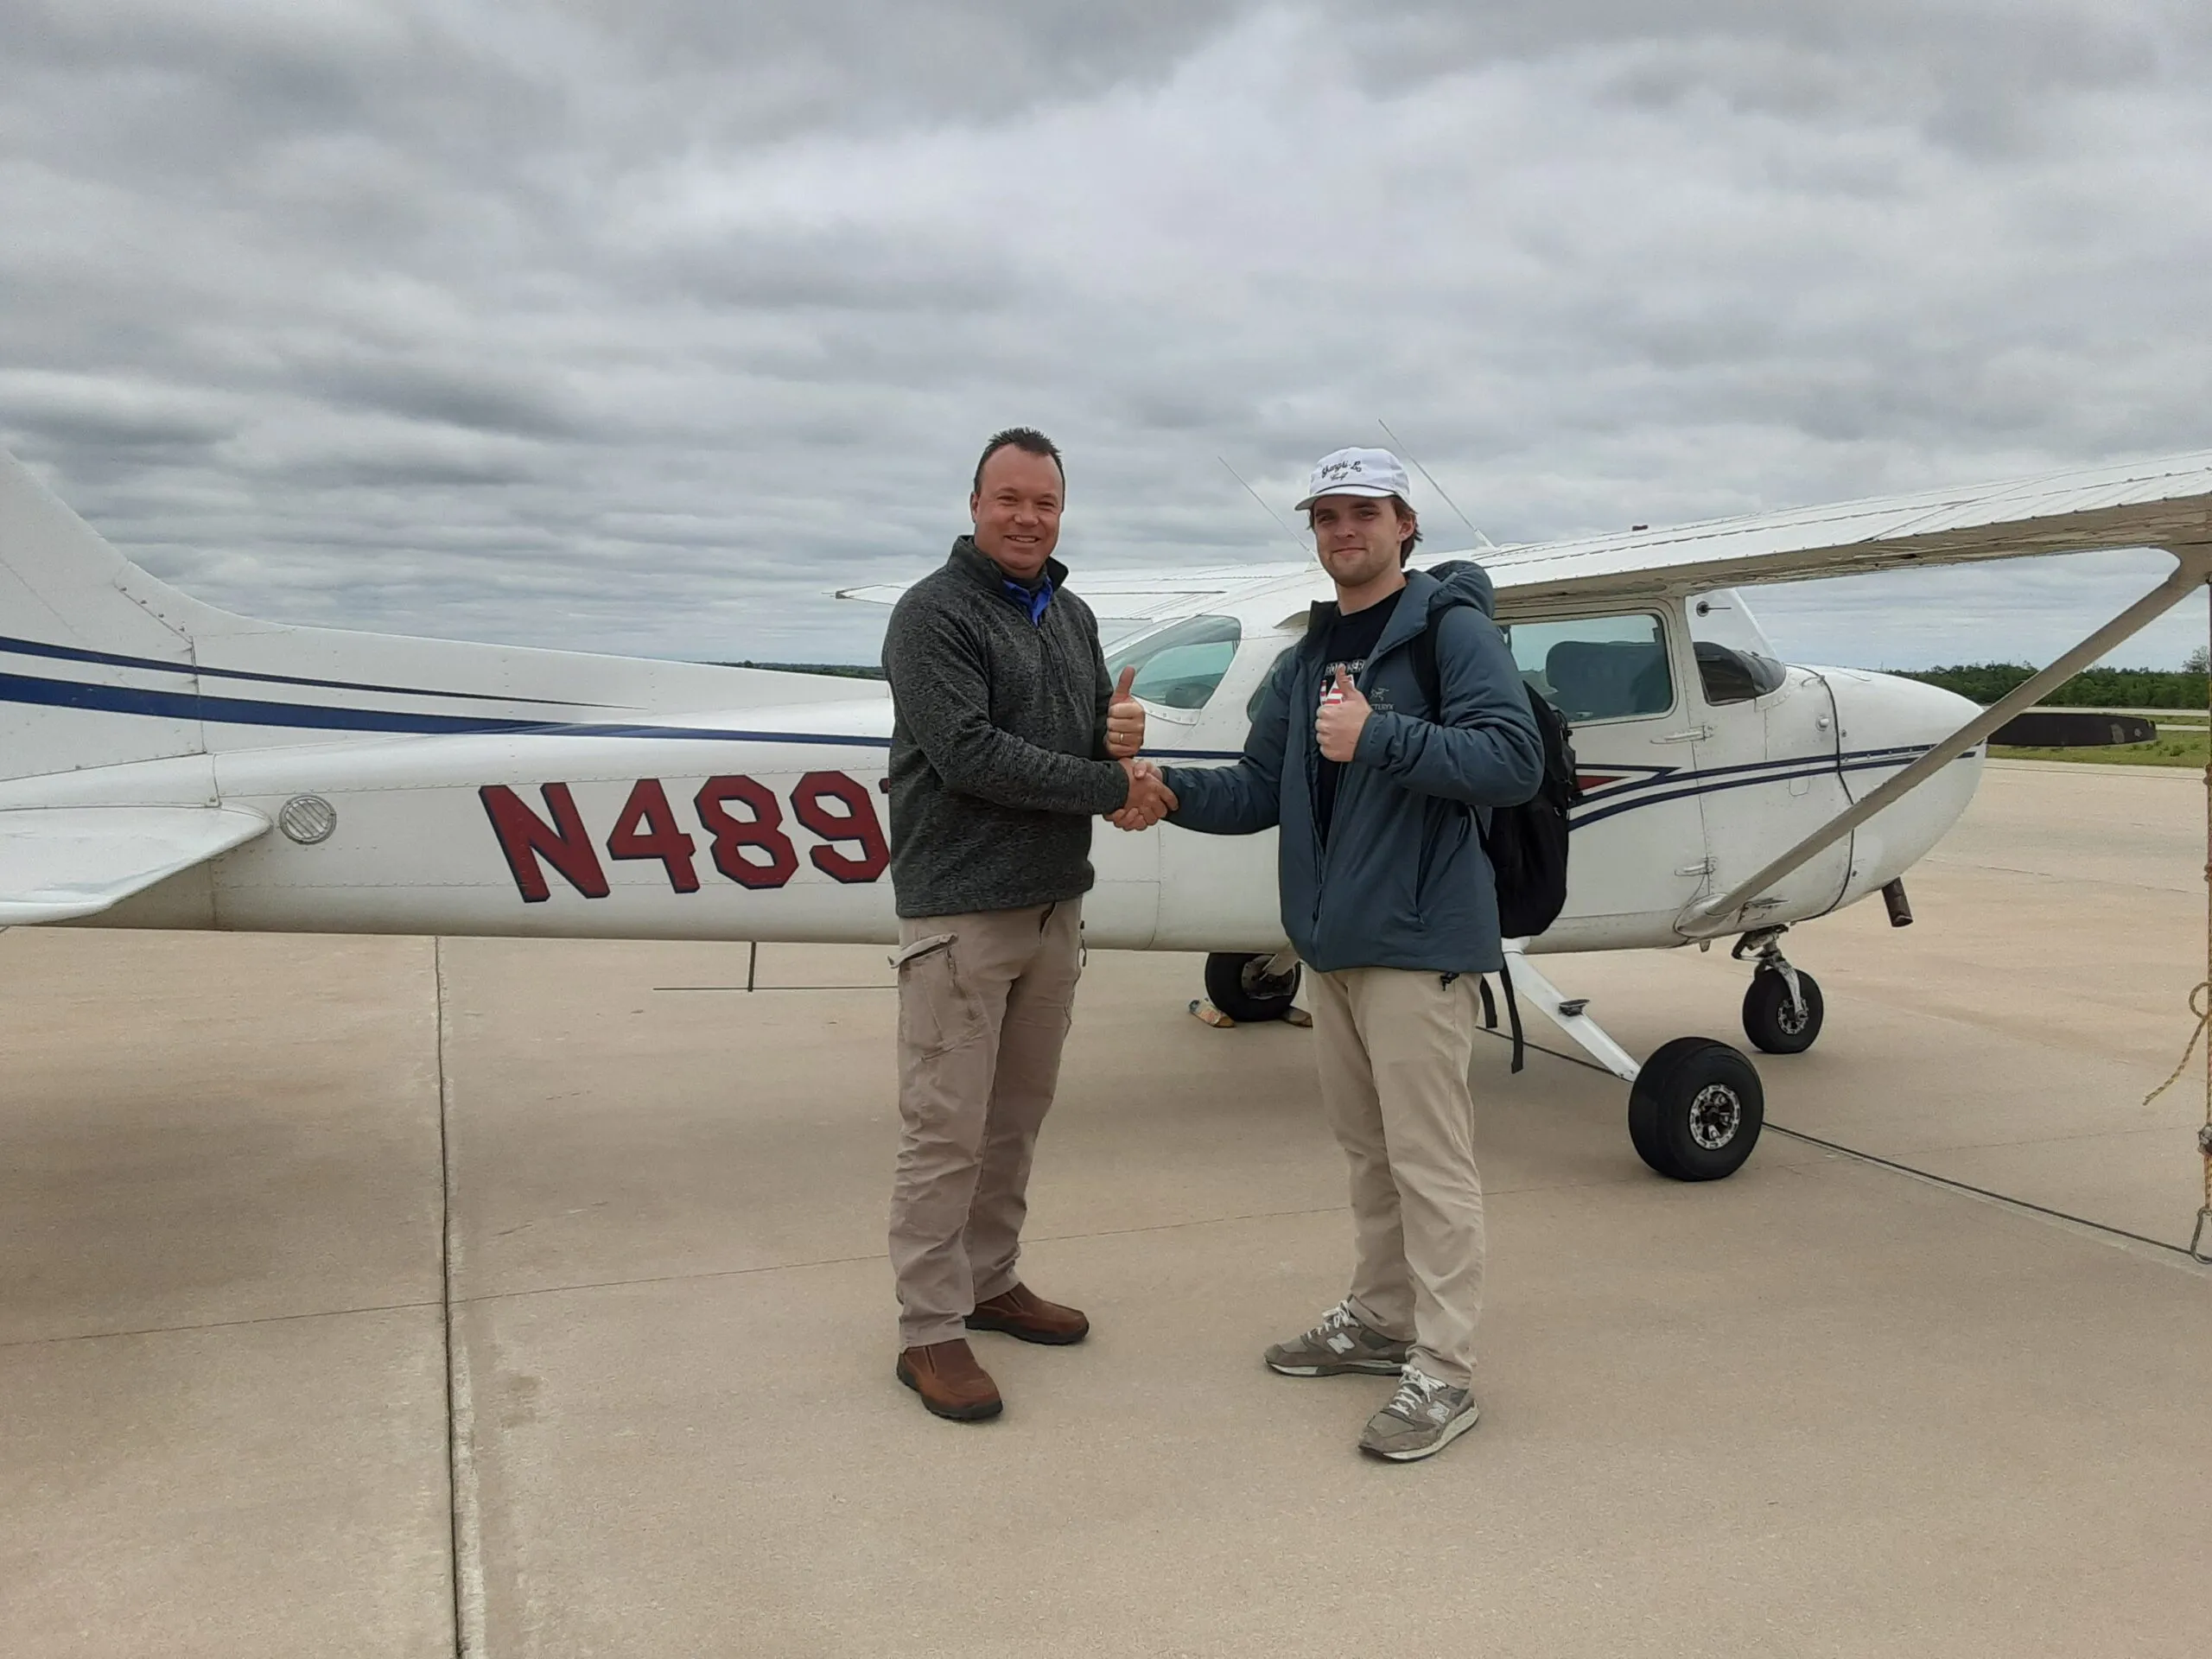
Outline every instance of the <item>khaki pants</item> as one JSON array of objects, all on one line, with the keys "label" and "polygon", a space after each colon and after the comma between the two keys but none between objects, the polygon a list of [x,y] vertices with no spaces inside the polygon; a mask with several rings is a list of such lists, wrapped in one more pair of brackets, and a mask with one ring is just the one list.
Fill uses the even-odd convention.
[{"label": "khaki pants", "polygon": [[1320,1091],[1331,1125],[1349,1160],[1357,1257],[1349,1301],[1362,1322],[1394,1340],[1411,1341],[1421,1369],[1453,1387],[1471,1386],[1474,1360],[1474,1332],[1482,1309],[1486,1249],[1482,1192],[1472,1147],[1472,1104],[1467,1080],[1478,997],[1478,977],[1368,967],[1306,976],[1316,1027]]},{"label": "khaki pants", "polygon": [[891,1209],[889,1248],[900,1308],[900,1346],[920,1346],[965,1337],[964,1320],[974,1306],[1014,1287],[1035,1138],[1052,1100],[1080,965],[1079,899],[1042,906],[902,919],[898,957],[899,1095],[902,1127]]}]

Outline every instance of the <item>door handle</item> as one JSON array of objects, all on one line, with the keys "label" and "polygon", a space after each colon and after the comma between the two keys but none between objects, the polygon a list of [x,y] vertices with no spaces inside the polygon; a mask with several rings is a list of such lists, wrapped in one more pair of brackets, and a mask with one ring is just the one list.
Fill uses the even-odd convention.
[{"label": "door handle", "polygon": [[1713,735],[1713,728],[1708,726],[1699,726],[1684,731],[1656,736],[1649,741],[1657,743],[1670,743],[1706,741]]}]

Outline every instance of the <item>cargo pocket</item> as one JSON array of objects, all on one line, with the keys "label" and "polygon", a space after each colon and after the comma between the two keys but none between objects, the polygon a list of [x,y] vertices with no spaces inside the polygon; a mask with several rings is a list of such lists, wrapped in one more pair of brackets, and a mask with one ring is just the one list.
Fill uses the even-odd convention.
[{"label": "cargo pocket", "polygon": [[1079,920],[1077,924],[1074,955],[1068,982],[1068,990],[1062,1007],[1062,1039],[1071,1031],[1073,1005],[1077,990],[1087,963],[1087,946],[1084,942],[1083,929],[1084,925]]},{"label": "cargo pocket", "polygon": [[984,1023],[982,1001],[959,975],[956,950],[957,935],[947,933],[923,937],[903,948],[893,957],[899,988],[899,1036],[901,1047],[912,1058],[930,1059],[976,1037]]}]

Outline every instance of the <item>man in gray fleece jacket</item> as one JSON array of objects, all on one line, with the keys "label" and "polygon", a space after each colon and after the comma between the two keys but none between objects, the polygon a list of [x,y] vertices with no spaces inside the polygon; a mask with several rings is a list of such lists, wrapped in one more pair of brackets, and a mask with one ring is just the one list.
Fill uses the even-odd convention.
[{"label": "man in gray fleece jacket", "polygon": [[1093,613],[1065,585],[1066,568],[1053,558],[1065,486],[1058,451],[1039,432],[1014,428],[992,438],[978,465],[970,505],[975,532],[957,541],[944,566],[908,589],[893,612],[882,654],[895,709],[888,772],[893,880],[900,927],[899,1049],[901,1132],[888,1236],[900,1313],[897,1376],[937,1415],[963,1421],[997,1416],[1003,1402],[965,1340],[967,1330],[998,1331],[1033,1343],[1073,1344],[1088,1333],[1085,1316],[1030,1292],[1015,1273],[1036,1134],[1052,1103],[1080,962],[1080,901],[1095,880],[1088,854],[1094,817],[1119,810],[1134,825],[1155,822],[1173,803],[1154,768],[1134,760],[1143,740],[1142,705],[1109,683]]}]

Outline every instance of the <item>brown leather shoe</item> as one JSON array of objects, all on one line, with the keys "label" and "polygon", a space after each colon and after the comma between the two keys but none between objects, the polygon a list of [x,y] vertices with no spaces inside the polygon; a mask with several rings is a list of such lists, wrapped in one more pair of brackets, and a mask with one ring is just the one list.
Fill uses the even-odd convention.
[{"label": "brown leather shoe", "polygon": [[897,1380],[918,1394],[926,1408],[936,1415],[953,1421],[969,1421],[994,1418],[1002,1411],[1002,1400],[991,1377],[976,1360],[965,1338],[956,1339],[901,1351],[896,1364]]},{"label": "brown leather shoe", "polygon": [[1082,1341],[1090,1329],[1087,1317],[1078,1310],[1048,1301],[1019,1283],[1007,1291],[977,1305],[965,1322],[969,1329],[1001,1332],[1027,1342],[1065,1346]]}]

